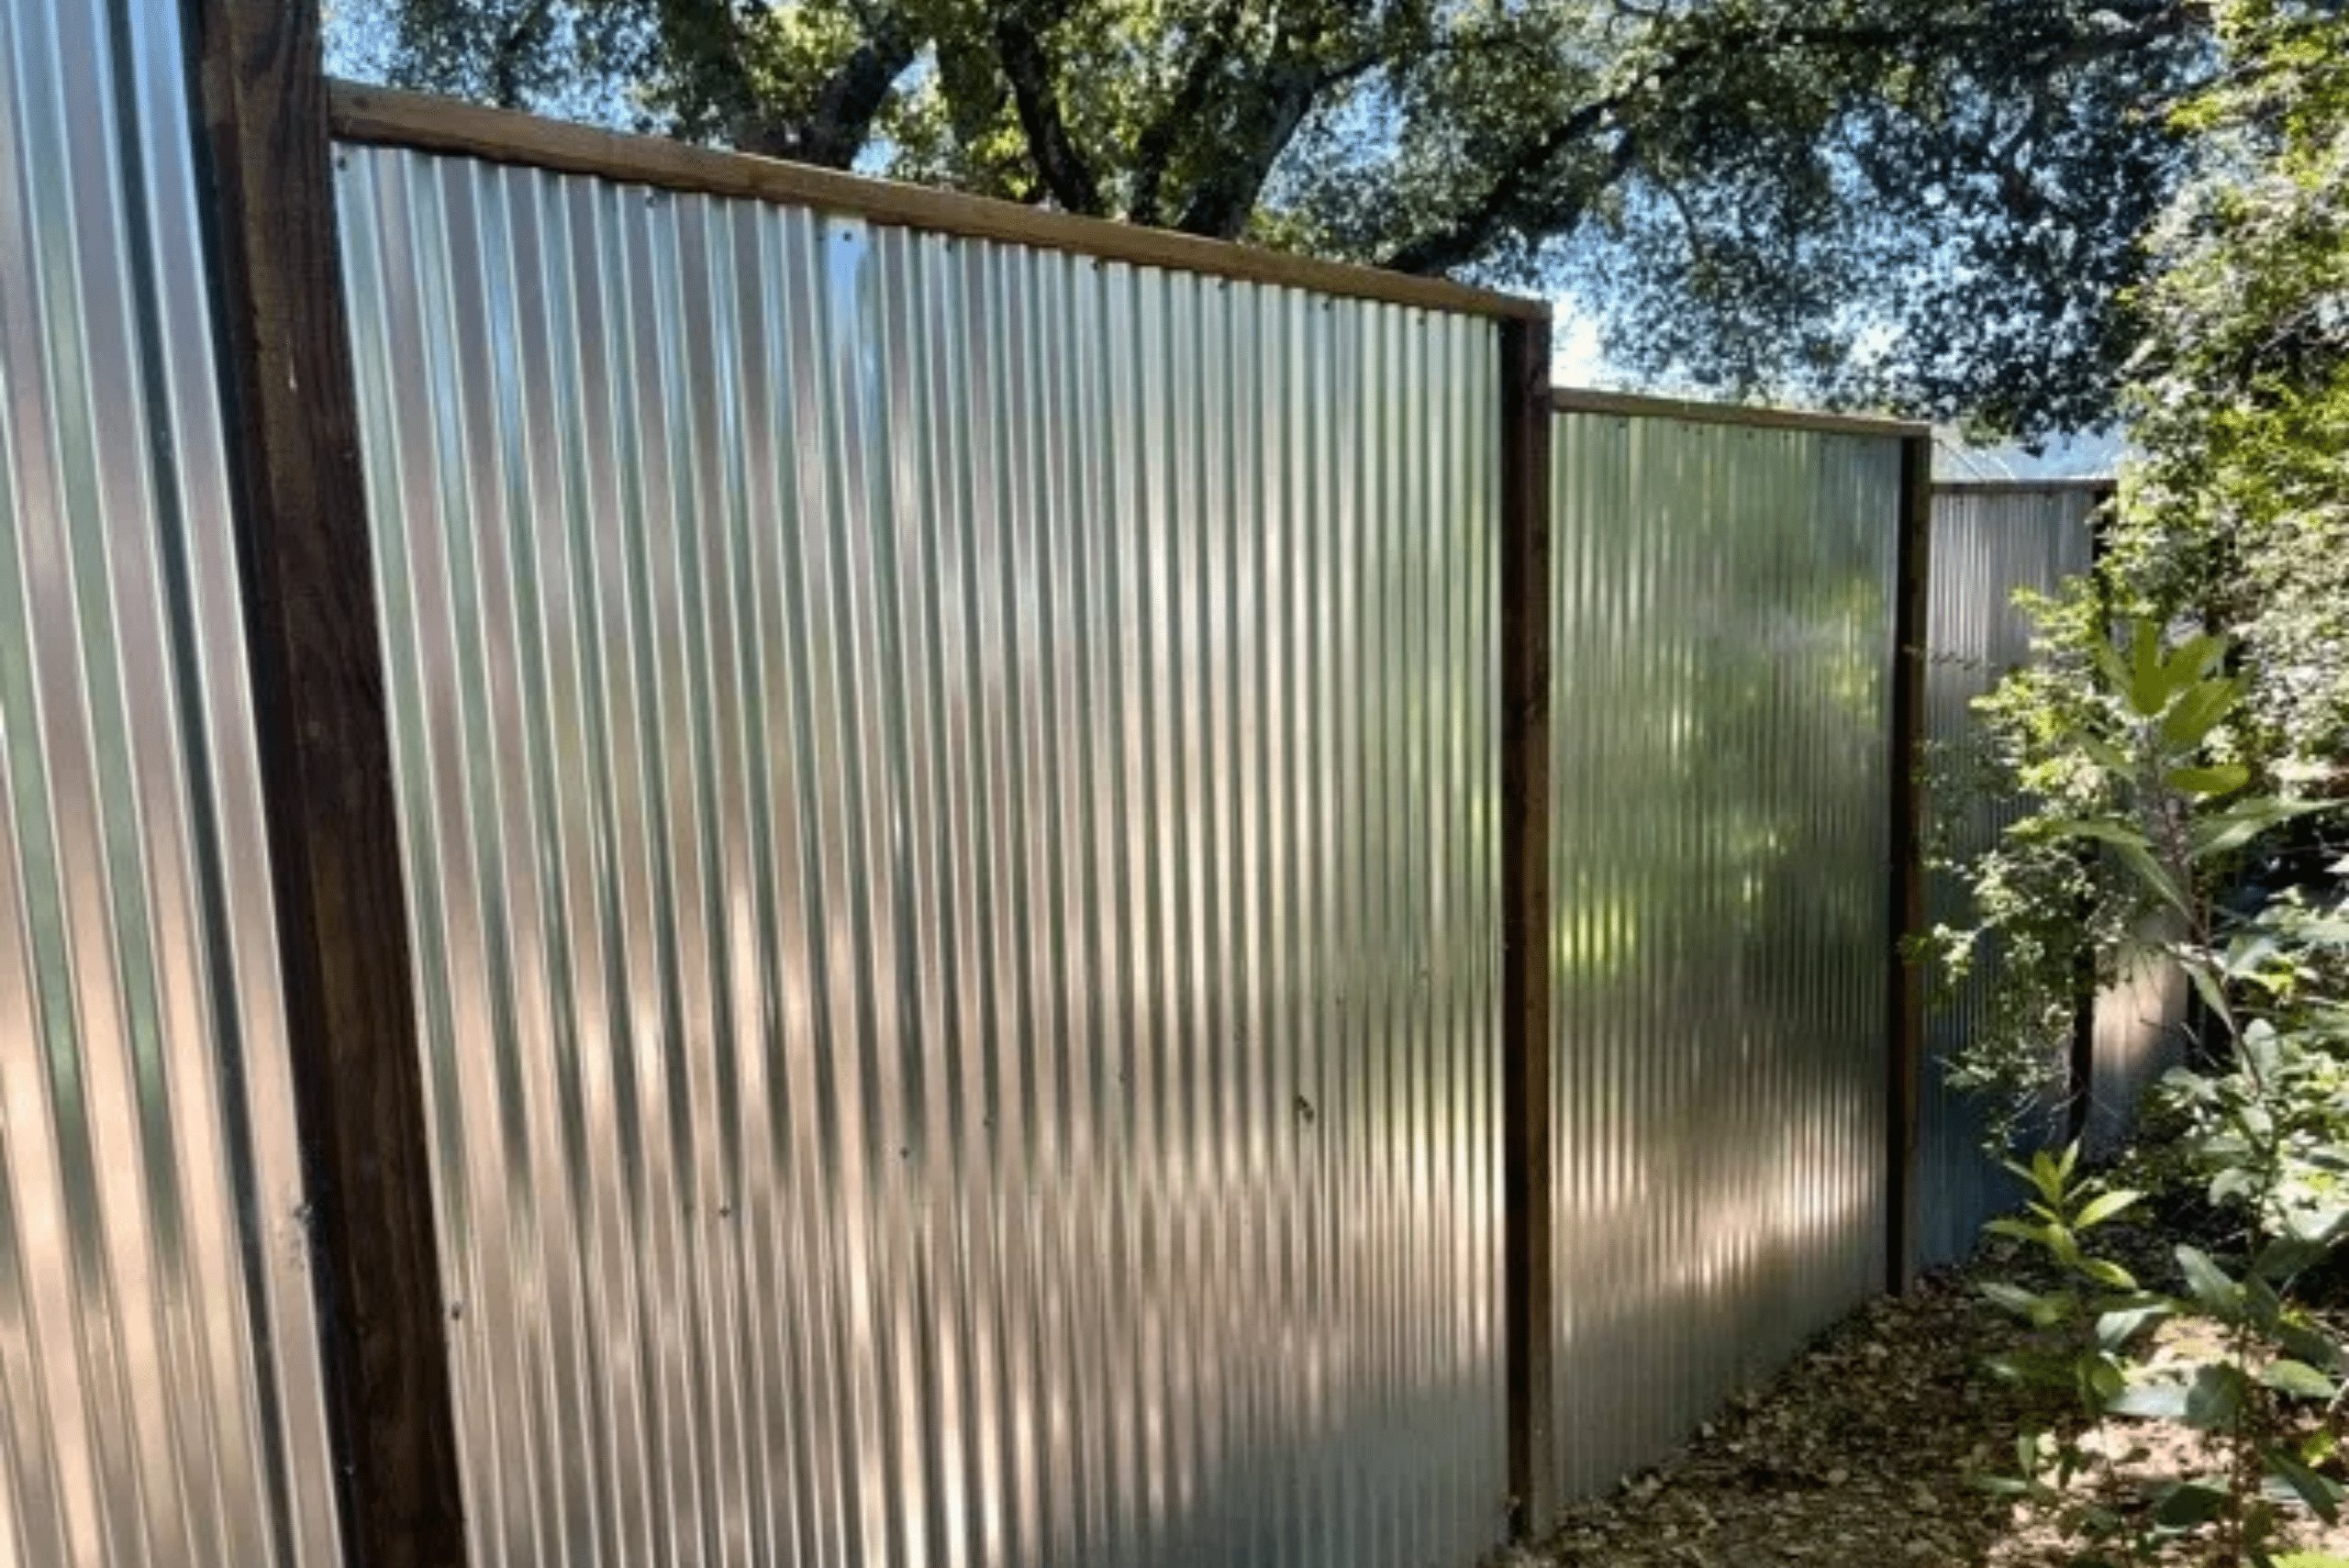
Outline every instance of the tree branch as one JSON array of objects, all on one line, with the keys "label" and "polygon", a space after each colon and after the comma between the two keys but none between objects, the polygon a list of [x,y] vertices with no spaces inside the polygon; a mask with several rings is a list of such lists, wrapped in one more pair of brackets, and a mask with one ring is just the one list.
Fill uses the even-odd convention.
[{"label": "tree branch", "polygon": [[1041,38],[1023,6],[1006,6],[996,18],[995,32],[1000,59],[1011,88],[1018,116],[1039,170],[1057,203],[1071,213],[1100,217],[1103,207],[1097,182],[1068,131],[1058,101]]},{"label": "tree branch", "polygon": [[1199,50],[1194,54],[1184,78],[1164,110],[1135,139],[1132,193],[1128,207],[1128,218],[1140,225],[1158,223],[1161,191],[1168,162],[1182,133],[1196,125],[1216,75],[1230,57],[1246,0],[1225,0],[1205,29]]},{"label": "tree branch", "polygon": [[1251,102],[1244,106],[1231,127],[1225,152],[1197,188],[1176,225],[1184,232],[1230,240],[1243,230],[1275,162],[1293,139],[1330,76],[1319,68],[1294,62],[1269,70]]},{"label": "tree branch", "polygon": [[920,37],[897,16],[885,14],[869,21],[867,37],[819,87],[807,112],[796,117],[765,115],[746,106],[730,139],[738,150],[832,168],[847,169],[871,138],[873,124],[898,79],[912,63],[919,50]]},{"label": "tree branch", "polygon": [[487,75],[492,102],[495,106],[513,109],[528,108],[522,75],[532,51],[542,43],[550,23],[552,0],[531,0],[500,36],[489,62]]},{"label": "tree branch", "polygon": [[[1408,242],[1378,263],[1390,270],[1419,274],[1440,273],[1471,261],[1488,248],[1495,237],[1520,211],[1535,180],[1574,143],[1596,132],[1626,100],[1620,93],[1585,105],[1520,151],[1481,197],[1437,230]],[[1627,135],[1619,139],[1603,186],[1623,176],[1635,158],[1632,139]],[[1576,216],[1589,205],[1586,199],[1575,204]]]}]

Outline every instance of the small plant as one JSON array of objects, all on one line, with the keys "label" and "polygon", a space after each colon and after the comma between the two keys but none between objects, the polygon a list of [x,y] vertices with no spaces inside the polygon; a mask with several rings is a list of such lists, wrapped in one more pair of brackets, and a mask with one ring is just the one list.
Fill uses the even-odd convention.
[{"label": "small plant", "polygon": [[[1997,1285],[1989,1293],[2054,1341],[2012,1359],[2003,1371],[2027,1385],[2065,1387],[2092,1423],[2110,1416],[2165,1417],[2206,1433],[2221,1460],[2219,1470],[2166,1486],[2130,1551],[2182,1533],[2208,1532],[2219,1563],[2269,1563],[2281,1500],[2296,1499],[2330,1521],[2338,1516],[2343,1489],[2317,1467],[2332,1455],[2330,1427],[2307,1416],[2338,1405],[2349,1356],[2288,1300],[2293,1282],[2349,1238],[2349,1014],[2341,998],[2349,920],[2296,893],[2233,898],[2246,854],[2272,830],[2326,806],[2257,792],[2253,767],[2234,757],[2228,729],[2242,704],[2243,680],[2226,673],[2227,643],[2200,634],[2168,646],[2150,621],[2125,626],[2125,649],[2098,640],[2063,733],[2041,736],[2051,760],[2036,775],[2059,799],[2009,828],[2007,866],[2083,866],[2110,914],[2100,929],[2099,973],[2110,973],[2124,945],[2181,972],[2203,1002],[2210,1032],[2200,1066],[2173,1072],[2165,1088],[2184,1164],[2207,1183],[2210,1203],[2243,1215],[2250,1262],[2237,1273],[2192,1246],[2176,1249],[2185,1296],[2154,1296],[2117,1264],[2085,1252],[2080,1235],[2128,1208],[2136,1196],[2076,1178],[2076,1151],[2014,1167],[2037,1191],[2027,1217],[1990,1227],[2043,1251],[2067,1283],[2051,1293]],[[2132,1342],[2165,1317],[2207,1318],[2221,1333],[2217,1353],[2157,1372],[2131,1360]],[[2027,1432],[2018,1485],[2042,1501],[2063,1497],[2084,1456],[2077,1444]],[[2067,1523],[2099,1540],[2123,1535],[2122,1521],[2102,1504],[2065,1503]],[[1999,893],[1998,864],[1981,885]]]},{"label": "small plant", "polygon": [[2074,1438],[2034,1427],[2018,1435],[2016,1475],[1981,1477],[1978,1484],[1995,1494],[2024,1497],[2054,1510],[2059,1525],[2073,1535],[2121,1547],[2132,1556],[2157,1539],[2157,1532],[2132,1536],[2129,1518],[2096,1496],[2076,1496],[2071,1485],[2083,1473],[2095,1470],[2108,1496],[2118,1487],[2103,1417],[2129,1389],[2131,1347],[2174,1309],[2167,1298],[2143,1291],[2125,1266],[2087,1250],[2087,1234],[2131,1209],[2142,1195],[2077,1176],[2078,1148],[2075,1144],[2058,1156],[2042,1150],[2027,1164],[2006,1163],[2035,1190],[2025,1218],[1996,1219],[1986,1229],[2026,1244],[2052,1266],[2058,1282],[2054,1288],[2035,1291],[2008,1281],[1984,1284],[1985,1296],[2036,1330],[2038,1342],[1991,1359],[1992,1373],[2014,1385],[2048,1393],[2072,1405],[2100,1439],[2092,1450]]},{"label": "small plant", "polygon": [[[2276,1494],[2293,1496],[2330,1523],[2338,1518],[2345,1489],[2318,1469],[2334,1451],[2331,1429],[2305,1413],[2329,1410],[2341,1398],[2349,1353],[2286,1300],[2285,1291],[2300,1269],[2331,1248],[2332,1238],[2286,1237],[2269,1243],[2240,1280],[2192,1246],[2175,1250],[2188,1291],[2184,1298],[2146,1291],[2123,1265],[2088,1251],[2083,1238],[2136,1205],[2141,1195],[2077,1176],[2077,1145],[2056,1156],[2042,1151],[2028,1165],[2009,1164],[2035,1190],[2025,1218],[1995,1220],[1988,1229],[2027,1244],[2052,1266],[2059,1284],[2043,1291],[1992,1281],[1983,1293],[2039,1333],[2040,1342],[1993,1359],[1993,1373],[2018,1385],[2053,1393],[2072,1403],[2099,1440],[2092,1445],[2044,1429],[2028,1429],[2017,1439],[2018,1474],[1981,1478],[1985,1489],[2047,1506],[2065,1531],[2138,1559],[2166,1540],[2210,1530],[2220,1562],[2266,1564],[2279,1520]],[[2121,1492],[2108,1417],[2174,1419],[2210,1436],[2222,1462],[2220,1471],[2164,1485],[2142,1525],[2109,1501]],[[2219,1354],[2153,1366],[2134,1354],[2149,1330],[2166,1319],[2188,1315],[2207,1318],[2223,1330]],[[2100,1495],[2075,1496],[2072,1482],[2091,1470],[2103,1484]]]}]

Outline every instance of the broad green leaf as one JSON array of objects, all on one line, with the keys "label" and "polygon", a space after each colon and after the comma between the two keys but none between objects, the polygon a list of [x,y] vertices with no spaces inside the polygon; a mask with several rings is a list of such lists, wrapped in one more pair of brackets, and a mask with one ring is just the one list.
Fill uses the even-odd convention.
[{"label": "broad green leaf", "polygon": [[2102,1194],[2086,1205],[2073,1221],[2074,1229],[2083,1231],[2110,1219],[2122,1213],[2141,1200],[2143,1195],[2135,1191],[2117,1190]]},{"label": "broad green leaf", "polygon": [[1999,1307],[2020,1317],[2032,1318],[2041,1308],[2044,1297],[2038,1294],[2007,1283],[1992,1281],[1979,1286],[1983,1296]]},{"label": "broad green leaf", "polygon": [[2182,792],[2198,796],[2217,796],[2231,794],[2242,788],[2251,781],[2251,770],[2243,764],[2231,762],[2209,767],[2188,767],[2172,770],[2165,776],[2166,783]]},{"label": "broad green leaf", "polygon": [[2139,1288],[2137,1281],[2126,1269],[2107,1260],[2093,1258],[2083,1258],[2079,1265],[2081,1272],[2088,1277],[2110,1288],[2133,1293]]},{"label": "broad green leaf", "polygon": [[2296,1360],[2279,1359],[2262,1369],[2257,1381],[2266,1386],[2296,1398],[2330,1400],[2338,1390],[2334,1381],[2306,1363]]},{"label": "broad green leaf", "polygon": [[2338,803],[2251,799],[2195,820],[2188,828],[2189,858],[2199,861],[2239,849],[2284,822],[2332,808]]},{"label": "broad green leaf", "polygon": [[2099,1315],[2097,1324],[2098,1342],[2108,1351],[2121,1352],[2138,1334],[2173,1315],[2173,1309],[2166,1301],[2154,1300],[2143,1304],[2113,1308]]},{"label": "broad green leaf", "polygon": [[2281,1348],[2301,1362],[2318,1369],[2336,1373],[2349,1369],[2349,1355],[2325,1333],[2303,1324],[2283,1321],[2273,1326],[2268,1331]]},{"label": "broad green leaf", "polygon": [[2189,1425],[2202,1430],[2218,1431],[2233,1428],[2250,1404],[2250,1384],[2242,1370],[2229,1362],[2200,1364],[2188,1387],[2184,1419]]},{"label": "broad green leaf", "polygon": [[2086,1375],[2087,1385],[2084,1402],[2090,1409],[2103,1409],[2127,1388],[2123,1371],[2107,1356],[2099,1356],[2088,1363]]},{"label": "broad green leaf", "polygon": [[2329,1256],[2332,1249],[2322,1242],[2289,1236],[2276,1239],[2264,1247],[2253,1263],[2252,1273],[2259,1278],[2276,1281],[2286,1280],[2314,1266]]},{"label": "broad green leaf", "polygon": [[2179,1246],[2175,1251],[2190,1292],[2203,1308],[2224,1320],[2232,1320],[2240,1311],[2239,1287],[2205,1253],[2190,1246]]},{"label": "broad green leaf", "polygon": [[2230,1494],[2224,1485],[2209,1481],[2178,1482],[2164,1491],[2156,1501],[2154,1522],[2171,1529],[2188,1529],[2199,1527],[2219,1517],[2226,1507]]},{"label": "broad green leaf", "polygon": [[2319,1473],[2281,1449],[2263,1449],[2261,1456],[2270,1470],[2284,1480],[2309,1507],[2329,1524],[2337,1521],[2343,1492],[2340,1485]]},{"label": "broad green leaf", "polygon": [[2170,693],[2165,682],[2158,630],[2150,619],[2138,619],[2131,626],[2132,641],[2126,697],[2136,716],[2149,719],[2156,717],[2166,705]]},{"label": "broad green leaf", "polygon": [[2226,1026],[2231,1033],[2234,1030],[2233,1014],[2224,994],[2223,988],[2213,974],[2199,962],[2181,965],[2195,989],[2205,1004]]},{"label": "broad green leaf", "polygon": [[2037,1245],[2043,1245],[2047,1242],[2045,1228],[2032,1226],[2025,1222],[2010,1218],[2000,1218],[1987,1222],[1984,1228],[1986,1231]]},{"label": "broad green leaf", "polygon": [[2215,634],[2202,633],[2189,638],[2178,645],[2164,663],[2167,679],[2173,690],[2180,689],[2208,674],[2221,662],[2230,646],[2229,639]]},{"label": "broad green leaf", "polygon": [[2082,750],[2093,760],[2109,772],[2127,777],[2135,773],[2136,765],[2133,760],[2120,748],[2108,741],[2092,737],[2083,737],[2079,742]]},{"label": "broad green leaf", "polygon": [[2236,706],[2243,684],[2232,678],[2196,683],[2161,717],[2159,728],[2163,743],[2175,752],[2187,753],[2200,746]]}]

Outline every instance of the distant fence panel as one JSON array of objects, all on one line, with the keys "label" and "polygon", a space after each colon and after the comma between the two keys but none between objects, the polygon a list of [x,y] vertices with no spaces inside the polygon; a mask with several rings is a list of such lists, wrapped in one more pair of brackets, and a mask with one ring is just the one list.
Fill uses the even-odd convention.
[{"label": "distant fence panel", "polygon": [[468,1512],[481,1563],[1419,1563],[1471,1561],[1506,1531],[1497,1152],[1497,322],[391,148],[345,147],[341,216],[410,874]]},{"label": "distant fence panel", "polygon": [[0,1563],[44,1568],[220,1563],[331,1568],[340,1555],[274,926],[242,636],[228,476],[177,4],[18,0],[0,14]]},{"label": "distant fence panel", "polygon": [[1903,499],[1900,438],[1572,408],[1558,417],[1553,450],[1552,849],[1557,1263],[1556,1428],[1566,1491],[1590,1494],[1679,1441],[1722,1400],[1881,1285],[1885,1266],[1890,794],[1887,769],[1895,548]]},{"label": "distant fence panel", "polygon": [[[1946,755],[1954,755],[1976,731],[1971,702],[2030,656],[2030,622],[2012,604],[2018,589],[2052,593],[2065,577],[2084,573],[2091,564],[2091,517],[2102,496],[2096,487],[2068,484],[2043,486],[1938,486],[1934,500],[1928,645],[1927,740]],[[1954,1262],[1971,1253],[1984,1222],[2018,1202],[2017,1185],[1984,1152],[1984,1106],[1978,1097],[1957,1093],[1946,1084],[1946,1064],[1984,1023],[1999,981],[1995,953],[1987,953],[1965,985],[1946,996],[1936,991],[1927,1017],[1927,1065],[1921,1080],[1919,1148],[1920,1210],[1913,1260],[1919,1268]],[[1935,835],[1949,851],[1962,855],[1987,848],[2018,808],[1977,797],[1955,800],[1938,791]],[[1971,906],[1955,877],[1942,873],[1929,884],[1928,925],[1964,925]]]}]

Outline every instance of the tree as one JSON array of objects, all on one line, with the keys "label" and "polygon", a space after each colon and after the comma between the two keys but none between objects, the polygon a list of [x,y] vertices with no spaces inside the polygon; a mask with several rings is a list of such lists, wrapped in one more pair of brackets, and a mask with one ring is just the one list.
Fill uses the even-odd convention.
[{"label": "tree", "polygon": [[[2343,803],[2349,803],[2349,20],[2329,7],[2276,0],[2217,0],[2211,18],[2221,68],[2175,116],[2177,131],[2199,147],[2199,171],[2151,230],[2151,277],[2128,306],[2145,328],[2121,401],[2141,459],[2125,470],[2098,570],[2037,606],[2039,658],[1980,701],[1992,797],[2029,803],[1991,847],[1959,868],[1975,898],[1975,929],[1936,932],[1934,943],[1960,973],[1978,950],[1998,952],[2000,987],[1990,1019],[1965,1051],[1964,1078],[2033,1099],[2061,1074],[2084,951],[2109,984],[2177,916],[2191,936],[2156,944],[2195,976],[2205,1004],[2231,1036],[2244,1010],[2321,1001],[2339,1042],[2349,1042],[2349,924],[2343,921]],[[2348,1103],[2328,1085],[2324,1102],[2299,1107],[2349,1141]],[[2127,656],[2112,645],[2116,623],[2138,630]]]},{"label": "tree", "polygon": [[2146,461],[2129,476],[2122,522],[2113,539],[2114,581],[2133,607],[2149,616],[2190,617],[2240,639],[2254,727],[2245,740],[2255,757],[2294,779],[2349,792],[2349,21],[2326,8],[2266,0],[2221,0],[2216,17],[2227,70],[2180,117],[2181,128],[2209,149],[2202,170],[2156,227],[2148,250],[2157,270],[2136,309],[2148,333],[2133,365],[2126,406]]},{"label": "tree", "polygon": [[1422,273],[1457,273],[1518,284],[1587,276],[1620,362],[1736,391],[1771,387],[2038,432],[2104,414],[2127,334],[2110,302],[2142,274],[2138,233],[2176,188],[2184,167],[2164,108],[2210,72],[2209,9],[2195,0],[357,0],[340,36],[378,39],[390,81],[513,106],[588,103],[653,131],[1223,239],[1246,239]]}]

